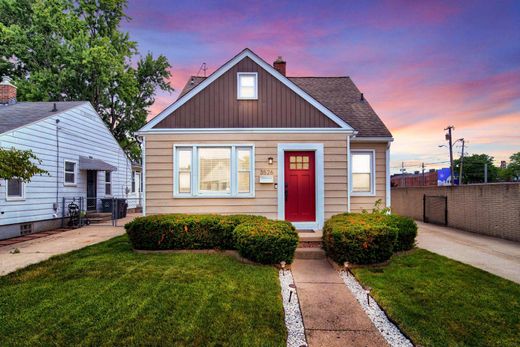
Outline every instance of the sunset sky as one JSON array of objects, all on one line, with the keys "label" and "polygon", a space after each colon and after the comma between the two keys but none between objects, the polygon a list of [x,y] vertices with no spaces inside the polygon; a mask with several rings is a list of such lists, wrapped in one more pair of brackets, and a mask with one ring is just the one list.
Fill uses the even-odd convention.
[{"label": "sunset sky", "polygon": [[122,26],[138,44],[141,53],[165,54],[172,65],[171,85],[177,90],[173,94],[161,93],[152,108],[150,118],[174,101],[190,75],[196,75],[202,62],[208,63],[208,75],[247,46],[271,64],[280,54],[287,62],[287,75],[292,76],[350,76],[392,132],[395,140],[392,146],[392,172],[396,172],[403,160],[408,171],[418,170],[421,162],[428,163],[427,168],[447,166],[448,150],[437,146],[444,143],[444,128],[451,124],[455,126],[454,138],[464,137],[468,143],[467,154],[484,153],[493,155],[498,163],[520,149],[520,1],[280,1],[144,1],[130,0],[127,12],[132,19]]}]

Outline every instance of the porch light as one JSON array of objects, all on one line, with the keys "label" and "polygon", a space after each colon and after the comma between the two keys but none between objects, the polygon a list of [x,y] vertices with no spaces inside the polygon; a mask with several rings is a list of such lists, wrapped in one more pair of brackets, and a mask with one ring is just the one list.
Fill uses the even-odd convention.
[{"label": "porch light", "polygon": [[274,160],[273,157],[269,157],[268,159],[268,163],[269,165],[273,165]]}]

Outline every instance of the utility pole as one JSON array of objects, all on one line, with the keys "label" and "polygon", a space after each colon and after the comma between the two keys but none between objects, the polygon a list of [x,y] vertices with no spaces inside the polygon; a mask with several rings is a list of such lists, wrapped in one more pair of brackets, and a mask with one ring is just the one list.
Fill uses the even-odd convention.
[{"label": "utility pole", "polygon": [[422,166],[422,186],[425,186],[425,165],[423,161],[421,168]]},{"label": "utility pole", "polygon": [[489,164],[485,163],[484,170],[484,183],[488,183],[488,165]]},{"label": "utility pole", "polygon": [[465,142],[464,138],[461,138],[462,146],[461,156],[460,159],[459,176],[459,185],[462,185],[463,183],[463,175],[462,177],[463,171],[463,162],[464,158]]},{"label": "utility pole", "polygon": [[455,127],[451,125],[444,129],[445,130],[449,131],[446,135],[446,140],[448,140],[449,145],[450,165],[450,185],[454,186],[454,168],[453,157],[452,138],[452,132],[455,128]]}]

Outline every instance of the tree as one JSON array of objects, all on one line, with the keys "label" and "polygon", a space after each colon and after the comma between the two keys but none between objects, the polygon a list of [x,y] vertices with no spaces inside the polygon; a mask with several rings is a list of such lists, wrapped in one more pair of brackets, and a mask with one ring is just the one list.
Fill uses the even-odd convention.
[{"label": "tree", "polygon": [[[463,172],[462,183],[466,184],[469,183],[483,183],[485,180],[485,167],[487,163],[487,172],[488,182],[496,182],[498,178],[498,168],[494,165],[493,161],[494,157],[484,154],[475,154],[470,156],[464,157],[463,166]],[[458,173],[460,165],[460,159],[454,160],[455,172]]]},{"label": "tree", "polygon": [[13,148],[9,150],[8,149],[0,148],[0,178],[6,180],[14,178],[17,178],[25,182],[29,182],[34,175],[48,174],[47,170],[40,169],[34,161],[41,165],[41,160],[34,155],[31,150],[18,150]]},{"label": "tree", "polygon": [[518,153],[515,153],[509,157],[510,161],[508,165],[504,168],[499,169],[499,177],[500,177],[502,181],[516,181],[520,180],[520,152],[516,152]]},{"label": "tree", "polygon": [[134,160],[139,160],[141,150],[133,133],[145,124],[149,107],[154,103],[156,90],[173,91],[168,82],[171,67],[166,57],[160,55],[155,60],[151,53],[141,56],[138,51],[136,42],[131,41],[128,34],[120,31],[121,21],[130,19],[125,15],[126,0],[0,0],[0,75],[11,75],[18,88],[18,99],[29,101],[64,101],[85,100],[90,101],[127,154]]}]

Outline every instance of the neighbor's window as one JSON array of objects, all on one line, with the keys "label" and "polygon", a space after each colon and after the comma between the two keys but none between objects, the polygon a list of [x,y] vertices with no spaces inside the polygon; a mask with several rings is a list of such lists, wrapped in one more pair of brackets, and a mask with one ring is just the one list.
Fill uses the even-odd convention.
[{"label": "neighbor's window", "polygon": [[64,164],[64,183],[67,185],[75,185],[76,183],[76,162],[72,161],[68,161],[66,160]]},{"label": "neighbor's window", "polygon": [[105,174],[105,195],[112,195],[112,186],[111,173],[110,171],[106,171]]},{"label": "neighbor's window", "polygon": [[174,160],[175,178],[174,191],[177,196],[220,196],[224,197],[241,196],[252,196],[254,183],[253,166],[253,150],[251,146],[240,146],[231,145],[227,146],[182,146],[176,147]]},{"label": "neighbor's window", "polygon": [[257,73],[238,73],[238,99],[257,99],[258,97],[257,93],[258,89],[257,81],[258,77]]},{"label": "neighbor's window", "polygon": [[138,174],[134,171],[132,171],[131,180],[131,192],[134,193],[135,193],[136,189],[136,174]]},{"label": "neighbor's window", "polygon": [[352,193],[369,194],[373,194],[374,192],[375,173],[374,166],[374,152],[370,151],[354,151],[351,153]]},{"label": "neighbor's window", "polygon": [[24,184],[22,180],[18,179],[9,179],[8,181],[7,179],[6,192],[6,196],[8,200],[15,199],[23,199],[24,197]]}]

